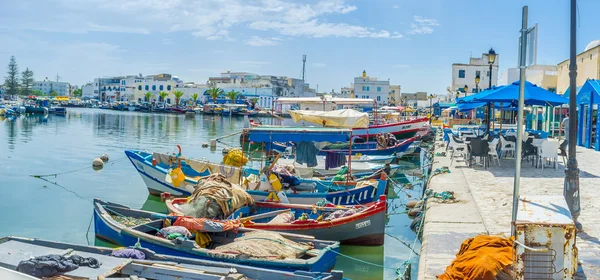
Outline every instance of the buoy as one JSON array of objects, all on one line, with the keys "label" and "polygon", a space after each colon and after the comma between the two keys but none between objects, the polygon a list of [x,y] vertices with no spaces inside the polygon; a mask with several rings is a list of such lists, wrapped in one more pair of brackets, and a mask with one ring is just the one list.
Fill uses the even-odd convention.
[{"label": "buoy", "polygon": [[223,148],[222,153],[223,156],[225,156],[229,153],[230,149],[226,148]]},{"label": "buoy", "polygon": [[101,170],[103,168],[104,162],[99,158],[95,158],[92,165],[94,170]]},{"label": "buoy", "polygon": [[423,205],[423,200],[419,200],[415,206],[414,207],[414,208],[418,208],[421,209]]},{"label": "buoy", "polygon": [[413,208],[417,205],[418,201],[416,200],[412,200],[408,202],[407,201],[406,208]]},{"label": "buoy", "polygon": [[210,146],[211,150],[215,150],[217,145],[217,143],[216,139],[211,139],[210,142]]},{"label": "buoy", "polygon": [[421,211],[421,209],[419,208],[414,208],[409,211],[408,212],[408,216],[411,217],[416,217]]},{"label": "buoy", "polygon": [[103,154],[100,158],[104,163],[109,161],[109,158],[107,154]]},{"label": "buoy", "polygon": [[202,148],[208,148],[209,146],[209,144],[207,143],[203,143],[201,144]]}]

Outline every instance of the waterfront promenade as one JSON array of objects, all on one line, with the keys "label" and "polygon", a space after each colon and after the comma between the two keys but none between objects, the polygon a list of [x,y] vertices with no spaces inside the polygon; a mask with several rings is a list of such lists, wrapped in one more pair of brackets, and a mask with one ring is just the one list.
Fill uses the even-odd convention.
[{"label": "waterfront promenade", "polygon": [[[451,173],[434,176],[428,186],[435,191],[454,191],[458,202],[454,203],[441,203],[433,199],[428,202],[425,218],[419,268],[418,279],[436,279],[436,275],[441,274],[454,258],[464,240],[479,234],[485,234],[509,236],[512,206],[513,179],[515,167],[514,159],[502,159],[500,168],[492,162],[486,171],[482,166],[467,167],[460,157],[450,167]],[[579,220],[585,229],[577,235],[580,267],[577,279],[600,279],[600,202],[600,153],[589,149],[577,147],[577,155],[580,171],[581,214]],[[563,195],[564,165],[560,162],[557,170],[549,167],[543,169],[532,167],[530,163],[524,161],[521,176],[521,195]],[[433,169],[450,165],[450,153],[445,157],[435,156]],[[443,147],[436,151],[443,151]]]}]

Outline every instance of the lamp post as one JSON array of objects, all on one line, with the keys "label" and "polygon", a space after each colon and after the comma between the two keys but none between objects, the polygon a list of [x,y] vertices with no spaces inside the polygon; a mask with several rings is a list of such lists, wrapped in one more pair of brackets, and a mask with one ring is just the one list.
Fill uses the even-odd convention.
[{"label": "lamp post", "polygon": [[467,94],[468,92],[468,87],[466,84],[463,89],[464,89],[465,96],[469,95]]},{"label": "lamp post", "polygon": [[[495,62],[496,58],[496,54],[492,47],[488,52],[489,73],[489,85],[488,89],[491,89],[492,85],[492,79],[493,75],[492,71],[493,69],[493,65]],[[486,131],[488,131],[489,133],[490,123],[491,105],[488,101],[486,108],[487,109],[486,116]]]},{"label": "lamp post", "polygon": [[432,95],[434,94],[430,94],[429,96],[430,102],[430,116],[429,121],[430,125],[432,123],[433,113],[432,101],[434,96]]}]

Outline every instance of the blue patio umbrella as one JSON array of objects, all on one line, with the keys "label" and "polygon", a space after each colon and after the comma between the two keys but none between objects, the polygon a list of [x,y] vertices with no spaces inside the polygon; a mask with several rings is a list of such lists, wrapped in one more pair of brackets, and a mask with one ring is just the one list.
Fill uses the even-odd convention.
[{"label": "blue patio umbrella", "polygon": [[[568,100],[564,97],[537,86],[527,81],[525,82],[524,97],[524,105],[537,105],[542,106],[546,105],[551,106],[555,106],[568,103]],[[517,104],[519,95],[519,80],[509,85],[487,93],[485,95],[476,97],[473,101],[484,102],[500,102]]]},{"label": "blue patio umbrella", "polygon": [[497,90],[506,87],[504,86],[493,86],[492,88],[482,91],[476,94],[467,96],[460,98],[457,99],[457,104],[464,103],[482,103],[479,101],[474,100],[476,99],[485,96]]}]

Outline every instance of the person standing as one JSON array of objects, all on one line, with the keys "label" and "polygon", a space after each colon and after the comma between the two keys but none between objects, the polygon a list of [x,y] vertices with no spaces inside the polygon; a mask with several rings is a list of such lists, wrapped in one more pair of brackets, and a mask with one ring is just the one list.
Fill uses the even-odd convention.
[{"label": "person standing", "polygon": [[567,154],[565,149],[569,143],[569,115],[568,112],[563,120],[562,120],[560,128],[561,128],[561,131],[564,131],[565,139],[561,144],[559,148],[560,150],[561,156],[566,156]]}]

